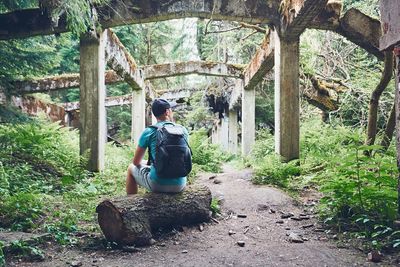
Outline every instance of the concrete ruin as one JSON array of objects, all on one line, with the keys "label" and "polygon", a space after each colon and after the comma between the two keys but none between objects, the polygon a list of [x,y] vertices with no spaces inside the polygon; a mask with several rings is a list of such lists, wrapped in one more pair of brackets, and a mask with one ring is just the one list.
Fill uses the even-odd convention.
[{"label": "concrete ruin", "polygon": [[[195,74],[233,78],[237,80],[229,101],[227,116],[217,123],[215,140],[221,143],[223,148],[234,153],[238,147],[237,111],[239,107],[242,118],[241,152],[244,156],[250,153],[255,139],[255,89],[269,71],[275,66],[275,151],[286,161],[299,158],[299,37],[307,27],[336,31],[382,60],[383,56],[377,41],[381,35],[380,28],[376,21],[356,10],[350,10],[341,17],[341,5],[335,5],[337,1],[319,0],[301,0],[291,1],[269,0],[249,0],[245,1],[227,0],[165,0],[161,1],[113,0],[109,5],[92,7],[98,16],[96,23],[104,29],[81,36],[80,48],[81,52],[80,73],[27,82],[14,82],[14,92],[24,93],[66,89],[79,86],[81,95],[79,107],[80,111],[80,141],[81,153],[89,158],[88,170],[97,171],[104,169],[104,145],[106,141],[105,109],[106,105],[105,84],[120,82],[125,82],[132,87],[132,138],[134,143],[145,126],[146,108],[146,101],[154,97],[148,80],[180,75]],[[215,62],[181,62],[139,67],[110,28],[121,25],[158,21],[186,17],[193,17],[254,23],[268,23],[272,29],[268,31],[261,46],[245,69],[237,65]],[[60,16],[58,26],[54,27],[48,17],[39,9],[29,9],[0,14],[0,40],[59,33],[68,31],[65,15]],[[107,64],[113,71],[105,71]]]}]

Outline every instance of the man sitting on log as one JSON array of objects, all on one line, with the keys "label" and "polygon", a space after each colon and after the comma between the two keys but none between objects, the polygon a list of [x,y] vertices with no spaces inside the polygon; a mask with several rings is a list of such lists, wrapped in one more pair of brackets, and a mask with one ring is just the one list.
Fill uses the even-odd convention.
[{"label": "man sitting on log", "polygon": [[[152,105],[152,111],[157,120],[156,124],[149,127],[144,130],[139,139],[135,154],[134,153],[133,164],[129,165],[126,181],[126,190],[127,194],[137,194],[138,188],[138,184],[152,192],[156,192],[175,193],[180,192],[186,187],[186,175],[191,171],[192,165],[190,148],[188,144],[188,133],[185,127],[173,123],[173,114],[172,109],[173,105],[164,99],[155,99]],[[147,165],[143,159],[147,148],[149,155]]]}]

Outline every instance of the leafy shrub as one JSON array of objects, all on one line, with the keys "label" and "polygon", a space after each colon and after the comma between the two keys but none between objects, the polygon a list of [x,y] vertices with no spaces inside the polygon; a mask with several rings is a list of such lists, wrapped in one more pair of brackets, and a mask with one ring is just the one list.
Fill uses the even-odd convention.
[{"label": "leafy shrub", "polygon": [[62,245],[72,244],[76,244],[76,238],[71,236],[70,233],[76,232],[77,230],[78,216],[77,218],[78,211],[74,209],[70,209],[62,212],[58,211],[53,213],[53,217],[51,222],[46,224],[44,227],[46,231],[52,234],[57,242]]},{"label": "leafy shrub", "polygon": [[211,210],[213,215],[216,216],[214,215],[219,214],[221,213],[219,200],[217,198],[213,198],[210,205],[210,210]]},{"label": "leafy shrub", "polygon": [[192,161],[194,165],[198,165],[200,170],[204,171],[213,172],[221,172],[222,154],[218,149],[218,146],[210,144],[204,129],[202,129],[197,131],[193,131],[190,136],[190,144],[192,151],[193,155],[192,157]]},{"label": "leafy shrub", "polygon": [[294,176],[300,175],[300,168],[297,161],[293,161],[286,163],[282,162],[279,156],[275,155],[268,155],[263,158],[261,163],[255,166],[254,165],[255,175],[253,178],[253,182],[257,184],[270,184],[279,186],[283,187],[287,187],[290,179]]},{"label": "leafy shrub", "polygon": [[[397,168],[395,158],[381,153],[376,153],[371,157],[366,156],[362,153],[368,149],[379,149],[379,146],[361,146],[354,144],[348,146],[348,152],[335,158],[335,162],[336,168],[328,170],[321,189],[325,196],[321,199],[321,204],[320,209],[322,217],[327,222],[338,227],[352,230],[360,233],[361,237],[370,239],[373,245],[384,245],[392,242],[393,247],[397,242],[387,237],[393,234],[392,224],[397,216]],[[385,239],[384,244],[380,243]]]},{"label": "leafy shrub", "polygon": [[11,226],[15,230],[26,230],[30,229],[35,226],[35,221],[38,220],[43,213],[43,204],[42,199],[38,195],[30,193],[16,193],[8,197],[1,199],[0,206],[0,226],[3,227]]},{"label": "leafy shrub", "polygon": [[300,168],[297,161],[292,161],[288,163],[283,163],[280,158],[280,157],[275,154],[274,149],[274,138],[272,134],[265,130],[258,133],[256,142],[249,158],[250,163],[253,167],[255,171],[255,175],[253,178],[253,182],[257,184],[268,184],[275,185],[283,187],[287,187],[290,179],[294,176],[298,176],[300,173]]},{"label": "leafy shrub", "polygon": [[[12,192],[21,189],[21,184],[31,184],[36,185],[36,189],[43,192],[55,182],[50,179],[58,178],[57,180],[65,181],[69,179],[76,180],[82,178],[85,174],[79,157],[78,136],[75,131],[71,131],[67,128],[62,128],[56,123],[50,123],[43,120],[36,122],[14,125],[8,124],[0,125],[0,154],[4,172],[8,173],[8,175],[17,175],[23,179],[8,179],[9,187]],[[29,183],[30,178],[34,183]]]},{"label": "leafy shrub", "polygon": [[1,227],[7,227],[17,230],[27,230],[38,227],[38,224],[45,215],[51,209],[51,205],[43,205],[47,198],[47,194],[57,195],[74,188],[78,181],[88,180],[88,173],[83,170],[79,153],[77,132],[62,128],[57,124],[41,120],[32,120],[25,123],[0,125],[0,209]]}]

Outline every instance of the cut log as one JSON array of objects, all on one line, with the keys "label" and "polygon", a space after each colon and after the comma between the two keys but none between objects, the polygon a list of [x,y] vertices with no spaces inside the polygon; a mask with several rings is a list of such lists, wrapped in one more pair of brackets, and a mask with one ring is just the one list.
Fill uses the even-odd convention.
[{"label": "cut log", "polygon": [[152,232],[162,227],[165,228],[182,225],[188,225],[202,222],[209,221],[211,214],[210,210],[211,198],[211,191],[206,187],[188,187],[181,193],[176,194],[156,193],[148,193],[144,195],[135,195],[118,197],[110,200],[105,200],[98,205],[96,209],[100,226],[107,240],[111,242],[115,242],[120,245],[150,245],[152,238]]}]

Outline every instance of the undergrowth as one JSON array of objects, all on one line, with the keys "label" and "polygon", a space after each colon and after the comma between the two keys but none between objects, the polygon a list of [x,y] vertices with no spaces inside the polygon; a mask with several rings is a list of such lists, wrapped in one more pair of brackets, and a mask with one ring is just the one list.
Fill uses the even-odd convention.
[{"label": "undergrowth", "polygon": [[210,143],[207,137],[207,133],[205,129],[200,129],[191,133],[189,141],[192,152],[192,158],[193,168],[191,173],[189,176],[189,182],[193,182],[193,178],[201,171],[208,172],[212,172],[216,173],[221,172],[222,168],[221,169],[222,162],[229,160],[231,156],[225,153],[222,153],[218,146]]},{"label": "undergrowth", "polygon": [[[4,123],[0,125],[0,230],[13,230],[33,232],[49,232],[59,244],[68,246],[77,244],[78,239],[74,236],[77,231],[99,231],[95,209],[101,198],[125,194],[125,180],[127,167],[133,157],[134,148],[126,146],[122,147],[106,144],[106,163],[105,170],[100,173],[91,173],[84,170],[85,161],[79,155],[79,137],[77,131],[61,127],[56,123],[50,123],[44,119],[34,120],[21,120],[17,119],[11,123]],[[193,153],[193,163],[194,169],[189,178],[191,182],[199,171],[218,172],[221,164],[222,154],[217,148],[208,142],[205,130],[193,132],[190,137],[190,142]],[[23,254],[28,251],[25,246],[16,244],[15,252],[19,252]],[[4,261],[4,255],[0,244],[0,263]],[[39,252],[33,249],[32,253]]]},{"label": "undergrowth", "polygon": [[[321,191],[324,195],[320,202],[319,209],[320,216],[323,221],[340,232],[350,231],[355,238],[364,240],[367,247],[394,249],[400,247],[400,231],[396,230],[393,223],[397,216],[397,176],[396,155],[392,145],[388,151],[383,152],[379,146],[363,146],[364,135],[361,130],[337,125],[333,126],[317,121],[307,121],[302,124],[300,146],[301,155],[300,160],[283,163],[275,154],[273,148],[273,136],[266,132],[260,132],[251,155],[248,160],[255,170],[254,183],[275,185],[294,193],[299,192],[305,187]],[[373,150],[372,156],[363,155],[365,150]]]}]

